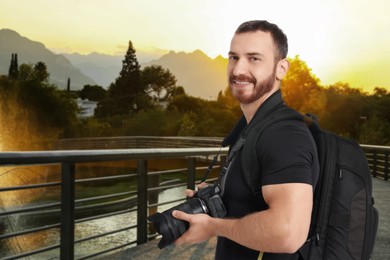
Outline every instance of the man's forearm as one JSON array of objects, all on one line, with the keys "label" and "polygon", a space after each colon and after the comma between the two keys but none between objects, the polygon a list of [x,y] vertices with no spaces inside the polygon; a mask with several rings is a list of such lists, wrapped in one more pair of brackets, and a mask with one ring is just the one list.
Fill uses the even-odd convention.
[{"label": "man's forearm", "polygon": [[211,220],[211,227],[214,228],[214,233],[218,236],[223,236],[240,244],[252,249],[265,252],[286,253],[293,253],[302,245],[301,241],[297,237],[297,233],[296,229],[288,218],[273,213],[271,209],[264,211],[251,214],[239,219],[219,219],[215,218]]},{"label": "man's forearm", "polygon": [[268,209],[258,212],[250,214],[239,219],[225,219],[213,218],[205,214],[189,214],[178,211],[173,212],[173,217],[189,222],[190,226],[189,230],[182,235],[176,242],[177,244],[190,243],[199,243],[208,239],[213,236],[223,236],[240,244],[249,248],[264,252],[287,253],[292,253],[296,252],[306,239],[308,234],[310,223],[312,204],[312,188],[309,184],[294,183],[292,184],[285,184],[264,186],[262,189],[266,203],[270,206]]}]

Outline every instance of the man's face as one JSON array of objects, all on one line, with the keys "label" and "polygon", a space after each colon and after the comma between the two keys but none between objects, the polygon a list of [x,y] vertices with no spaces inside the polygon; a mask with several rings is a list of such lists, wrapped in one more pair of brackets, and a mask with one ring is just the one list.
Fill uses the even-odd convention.
[{"label": "man's face", "polygon": [[229,85],[233,95],[241,104],[247,104],[252,103],[271,91],[275,86],[275,55],[274,44],[270,33],[267,33],[260,31],[250,32],[235,34],[231,42],[231,45],[229,53],[229,60],[227,72],[228,73]]}]

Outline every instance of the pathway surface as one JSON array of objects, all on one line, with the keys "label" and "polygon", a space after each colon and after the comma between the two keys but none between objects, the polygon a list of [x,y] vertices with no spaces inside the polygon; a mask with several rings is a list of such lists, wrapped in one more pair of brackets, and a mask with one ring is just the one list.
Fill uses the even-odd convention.
[{"label": "pathway surface", "polygon": [[[111,256],[103,256],[98,259],[119,259],[117,260],[142,259],[152,260],[154,259],[165,260],[178,259],[183,260],[187,259],[192,260],[203,260],[214,259],[214,253],[216,242],[216,238],[208,240],[207,242],[198,245],[176,246],[172,245],[160,250],[157,246],[159,240],[154,240],[142,245],[124,250],[110,255]],[[373,188],[376,208],[379,210],[379,226],[372,260],[390,260],[390,183],[379,179],[373,178]]]}]

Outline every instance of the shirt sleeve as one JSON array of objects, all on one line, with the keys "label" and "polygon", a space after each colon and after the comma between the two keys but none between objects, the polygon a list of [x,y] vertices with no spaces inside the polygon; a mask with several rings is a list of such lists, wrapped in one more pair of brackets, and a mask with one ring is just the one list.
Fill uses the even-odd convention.
[{"label": "shirt sleeve", "polygon": [[258,140],[256,147],[257,154],[262,176],[262,185],[278,184],[285,183],[306,183],[314,185],[314,180],[318,165],[317,158],[317,153],[315,143],[307,126],[300,122],[293,121],[274,125],[265,130]]}]

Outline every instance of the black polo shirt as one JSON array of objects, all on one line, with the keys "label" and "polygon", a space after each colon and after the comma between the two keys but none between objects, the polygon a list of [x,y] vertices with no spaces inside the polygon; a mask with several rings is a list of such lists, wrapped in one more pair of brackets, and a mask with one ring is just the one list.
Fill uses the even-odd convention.
[{"label": "black polo shirt", "polygon": [[[256,151],[259,164],[261,179],[261,186],[266,185],[286,183],[307,183],[315,186],[319,172],[319,165],[315,142],[308,128],[305,123],[297,120],[287,120],[270,125],[260,136],[256,145]],[[227,210],[227,218],[239,218],[251,213],[268,209],[268,205],[265,202],[262,196],[259,198],[253,195],[244,178],[242,167],[241,153],[238,153],[233,160],[226,175],[224,186],[224,190],[222,198]],[[267,253],[261,254],[257,251],[248,248],[238,244],[224,237],[219,237],[216,252],[216,259],[259,259],[259,255],[263,255],[262,260],[277,259],[297,259],[297,254],[271,254]],[[272,96],[260,108],[264,107],[276,115],[282,101],[280,90]]]}]

